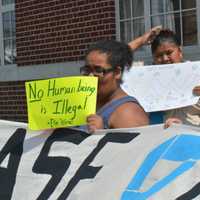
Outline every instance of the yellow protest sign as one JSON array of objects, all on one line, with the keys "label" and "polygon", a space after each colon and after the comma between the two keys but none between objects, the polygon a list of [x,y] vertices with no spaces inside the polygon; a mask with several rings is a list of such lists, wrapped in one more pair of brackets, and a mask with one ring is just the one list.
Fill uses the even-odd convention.
[{"label": "yellow protest sign", "polygon": [[71,126],[82,125],[86,123],[86,116],[90,114],[94,114],[96,111],[97,82],[99,80],[95,77],[79,76],[72,77],[58,78],[44,80],[25,82],[28,112],[28,125],[30,129],[34,130],[38,130],[51,128],[66,127]]}]

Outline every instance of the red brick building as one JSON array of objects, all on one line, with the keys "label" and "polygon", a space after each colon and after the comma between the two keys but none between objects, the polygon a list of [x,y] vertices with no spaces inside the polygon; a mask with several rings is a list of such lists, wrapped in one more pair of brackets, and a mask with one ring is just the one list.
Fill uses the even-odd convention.
[{"label": "red brick building", "polygon": [[[16,66],[9,71],[5,70],[4,71],[7,81],[0,82],[0,118],[17,121],[27,121],[27,113],[25,93],[24,80],[38,79],[51,77],[62,76],[70,74],[78,74],[80,64],[83,59],[88,46],[98,40],[105,39],[115,39],[115,5],[113,0],[47,0],[43,1],[39,0],[15,0],[15,7],[16,29]],[[8,76],[12,69],[15,77],[13,77],[14,81]]]},{"label": "red brick building", "polygon": [[[200,54],[200,0],[175,0],[177,1],[167,0],[163,1],[157,0],[76,0],[2,0],[0,8],[0,94],[0,119],[19,121],[27,121],[27,116],[26,99],[24,89],[24,81],[29,80],[40,79],[79,74],[79,68],[83,62],[84,56],[88,46],[98,40],[107,39],[113,39],[122,40],[127,42],[148,30],[155,25],[160,25],[173,29],[180,37],[183,46],[186,59],[197,60]],[[150,62],[151,58],[151,54],[148,47],[144,47],[135,54],[135,58],[144,60]]]}]

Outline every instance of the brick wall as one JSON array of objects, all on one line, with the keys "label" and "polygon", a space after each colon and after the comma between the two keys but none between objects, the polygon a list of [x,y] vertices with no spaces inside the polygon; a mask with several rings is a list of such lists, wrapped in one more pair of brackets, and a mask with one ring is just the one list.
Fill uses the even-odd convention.
[{"label": "brick wall", "polygon": [[13,121],[26,122],[27,120],[27,112],[26,103],[25,90],[25,86],[23,81],[18,81],[16,82],[1,82],[0,85],[0,119],[9,120]]},{"label": "brick wall", "polygon": [[[98,40],[115,38],[115,9],[114,0],[44,0],[16,0],[16,35],[17,63],[18,67],[27,65],[44,64],[64,62],[75,61],[79,61],[84,59],[85,52],[90,44]],[[11,82],[0,82],[0,119],[27,122],[27,112],[24,81],[13,81]]]},{"label": "brick wall", "polygon": [[115,9],[114,0],[47,0],[43,1],[39,0],[16,0],[16,35],[17,57],[17,66],[37,64],[45,64],[59,62],[76,61],[83,60],[86,50],[90,44],[98,40],[115,38]]}]

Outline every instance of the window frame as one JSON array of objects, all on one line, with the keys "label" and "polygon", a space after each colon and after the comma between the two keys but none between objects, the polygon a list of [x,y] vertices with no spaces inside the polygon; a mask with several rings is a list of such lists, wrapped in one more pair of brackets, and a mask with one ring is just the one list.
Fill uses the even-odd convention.
[{"label": "window frame", "polygon": [[4,55],[4,43],[3,28],[3,13],[11,11],[14,11],[15,13],[15,3],[4,5],[2,5],[2,1],[0,1],[0,66],[3,67],[7,67],[5,68],[11,67],[15,67],[17,66],[15,62],[15,64],[5,64]]},{"label": "window frame", "polygon": [[[200,52],[200,1],[198,0],[196,0],[196,7],[197,13],[196,11],[197,21],[197,45],[185,46],[183,46],[183,50],[184,56],[186,60],[200,60],[200,56],[199,58]],[[136,50],[138,51],[134,52],[134,56],[135,60],[144,60],[146,64],[151,64],[152,60],[152,58],[151,51],[149,46],[147,46],[141,50]],[[150,4],[150,0],[144,0],[144,21],[145,31],[148,31],[151,27],[151,21]],[[120,31],[120,22],[123,20],[120,20],[119,4],[119,0],[115,0],[116,18],[116,39],[120,41],[121,40]],[[182,30],[181,29],[181,34],[183,34]],[[176,11],[175,11],[171,13],[176,13]]]}]

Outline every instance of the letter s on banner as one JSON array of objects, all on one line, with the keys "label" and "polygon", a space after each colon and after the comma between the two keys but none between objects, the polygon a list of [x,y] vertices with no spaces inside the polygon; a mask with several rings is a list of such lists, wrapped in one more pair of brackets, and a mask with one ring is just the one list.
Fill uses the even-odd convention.
[{"label": "letter s on banner", "polygon": [[58,156],[60,157],[50,157],[48,156],[51,148],[54,142],[61,141],[71,142],[72,143],[78,145],[89,136],[89,135],[79,131],[67,129],[56,129],[53,133],[47,140],[44,145],[37,159],[34,164],[33,169],[32,169],[34,173],[41,174],[48,174],[52,175],[52,177],[46,185],[46,186],[40,194],[38,198],[36,199],[39,200],[48,199],[55,189],[67,171],[71,163],[71,159],[68,157]]}]

